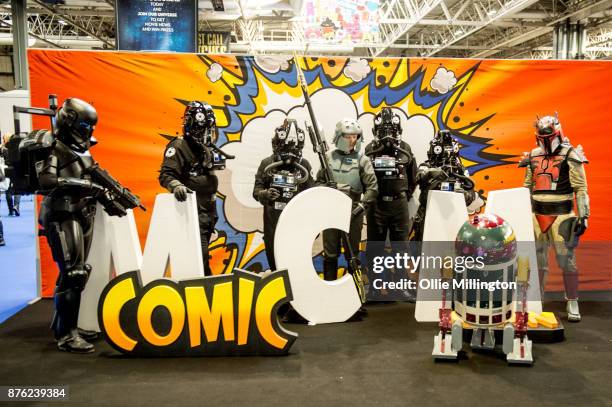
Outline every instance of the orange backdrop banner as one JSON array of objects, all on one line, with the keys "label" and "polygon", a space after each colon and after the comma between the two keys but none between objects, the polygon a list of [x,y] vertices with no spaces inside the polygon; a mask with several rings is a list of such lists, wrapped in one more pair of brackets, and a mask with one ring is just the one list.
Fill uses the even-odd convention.
[{"label": "orange backdrop banner", "polygon": [[[29,50],[32,106],[46,106],[48,93],[58,94],[60,103],[67,97],[77,97],[92,103],[99,113],[99,123],[94,134],[100,143],[91,150],[94,158],[115,177],[141,197],[144,205],[152,209],[155,195],[164,191],[158,184],[157,177],[167,139],[162,136],[180,134],[184,106],[190,100],[204,100],[214,107],[219,129],[219,143],[228,153],[237,155],[220,174],[218,239],[211,244],[212,266],[215,273],[229,272],[235,267],[257,270],[267,269],[262,238],[262,208],[251,196],[255,171],[260,161],[271,152],[270,140],[274,129],[287,117],[297,118],[301,124],[306,117],[293,59],[288,56],[245,56],[72,51]],[[516,167],[521,155],[535,146],[533,126],[536,116],[558,112],[565,132],[574,145],[581,144],[590,162],[586,167],[591,201],[590,227],[583,239],[604,245],[612,236],[612,222],[607,215],[608,193],[612,171],[612,160],[609,133],[612,86],[612,61],[563,61],[348,58],[309,58],[301,60],[318,119],[329,139],[336,121],[344,117],[355,117],[364,127],[366,143],[371,137],[373,114],[386,105],[401,109],[404,138],[411,146],[419,162],[425,161],[428,142],[438,129],[449,129],[460,142],[462,157],[481,192],[521,186],[525,171]],[[611,290],[612,258],[601,251],[588,249],[577,257],[581,268],[581,289]],[[57,274],[45,242],[41,241],[43,294],[51,296]],[[135,214],[141,242],[145,239],[151,213],[137,210]],[[559,273],[553,271],[548,289],[562,290]],[[305,155],[312,164],[318,161],[307,144]],[[35,128],[49,127],[44,119],[34,119]]]}]

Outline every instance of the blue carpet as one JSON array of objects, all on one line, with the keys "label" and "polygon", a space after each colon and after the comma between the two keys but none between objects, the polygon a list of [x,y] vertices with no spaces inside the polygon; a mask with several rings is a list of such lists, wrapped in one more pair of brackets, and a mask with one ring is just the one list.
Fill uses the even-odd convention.
[{"label": "blue carpet", "polygon": [[0,248],[0,324],[26,306],[31,300],[37,297],[37,293],[35,224],[32,197],[21,197],[21,217],[9,217],[4,193],[2,193],[0,204],[0,214],[4,227],[4,237],[7,245]]}]

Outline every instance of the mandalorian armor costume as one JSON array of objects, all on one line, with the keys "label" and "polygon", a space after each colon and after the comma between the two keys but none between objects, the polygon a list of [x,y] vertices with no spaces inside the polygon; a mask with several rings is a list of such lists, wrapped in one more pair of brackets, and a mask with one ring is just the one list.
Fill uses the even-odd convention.
[{"label": "mandalorian armor costume", "polygon": [[44,195],[38,219],[59,269],[59,274],[54,296],[56,311],[52,325],[59,349],[79,353],[90,353],[95,348],[82,337],[87,333],[77,328],[81,292],[85,286],[92,268],[85,263],[90,249],[96,205],[99,201],[109,215],[124,216],[127,210],[141,205],[139,200],[97,165],[88,150],[96,141],[91,137],[98,119],[96,110],[85,101],[69,97],[55,115],[53,131],[37,130],[24,137],[13,137],[9,146],[9,157],[13,157],[14,181],[21,191],[38,193]]},{"label": "mandalorian armor costume", "polygon": [[428,192],[432,190],[452,191],[463,194],[470,214],[477,212],[484,203],[480,196],[475,190],[475,185],[461,162],[459,153],[460,147],[457,141],[448,130],[440,130],[431,142],[428,154],[428,160],[419,166],[416,177],[416,181],[420,188],[419,207],[413,225],[412,241],[422,241],[424,230],[423,230],[427,206]]},{"label": "mandalorian armor costume", "polygon": [[255,183],[252,196],[264,206],[263,230],[267,261],[271,270],[277,270],[274,258],[274,236],[279,217],[286,204],[297,194],[314,185],[314,181],[311,175],[311,165],[302,155],[305,139],[304,131],[299,128],[295,120],[286,120],[281,126],[275,129],[275,134],[272,140],[273,154],[263,160],[260,164],[255,177]]},{"label": "mandalorian armor costume", "polygon": [[[378,191],[376,176],[371,161],[365,156],[360,154],[362,135],[362,130],[358,122],[353,119],[343,119],[337,123],[333,141],[337,149],[328,154],[328,159],[337,188],[350,197],[353,202],[354,215],[350,222],[349,240],[353,253],[357,254],[359,250],[359,245],[364,218],[363,211],[356,211],[358,206],[364,207],[375,201]],[[338,260],[342,236],[339,230],[330,229],[323,232],[324,259],[324,280],[335,280],[337,276]],[[325,183],[325,175],[321,169],[317,174],[317,183]],[[350,251],[345,249],[346,254]]]},{"label": "mandalorian armor costume", "polygon": [[[586,177],[583,164],[588,162],[580,146],[574,148],[564,136],[557,114],[553,116],[546,116],[538,119],[536,123],[536,140],[538,147],[534,149],[520,162],[519,167],[526,168],[524,186],[530,189],[532,196],[532,205],[534,216],[534,224],[540,276],[540,284],[543,292],[548,271],[548,249],[553,245],[558,265],[562,269],[567,305],[568,321],[578,322],[581,318],[578,306],[578,271],[574,252],[579,238],[587,228],[590,209]],[[574,210],[574,198],[575,198],[577,216]]]},{"label": "mandalorian armor costume", "polygon": [[214,170],[224,168],[224,160],[231,157],[224,154],[213,145],[216,140],[216,123],[213,110],[209,104],[197,101],[193,101],[188,104],[185,110],[183,125],[183,137],[177,137],[170,141],[166,147],[159,177],[160,185],[172,192],[178,201],[186,201],[188,193],[195,192],[197,200],[202,253],[204,264],[205,275],[212,275],[209,263],[208,246],[218,218],[216,210],[216,194],[218,186],[218,180]]}]

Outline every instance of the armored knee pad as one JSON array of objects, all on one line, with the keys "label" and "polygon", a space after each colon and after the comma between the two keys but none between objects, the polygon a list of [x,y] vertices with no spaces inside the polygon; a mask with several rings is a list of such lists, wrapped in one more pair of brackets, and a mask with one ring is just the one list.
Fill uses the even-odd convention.
[{"label": "armored knee pad", "polygon": [[77,268],[67,271],[64,283],[64,287],[72,289],[76,291],[80,292],[84,289],[87,282],[92,269],[89,264],[85,264],[82,268]]}]

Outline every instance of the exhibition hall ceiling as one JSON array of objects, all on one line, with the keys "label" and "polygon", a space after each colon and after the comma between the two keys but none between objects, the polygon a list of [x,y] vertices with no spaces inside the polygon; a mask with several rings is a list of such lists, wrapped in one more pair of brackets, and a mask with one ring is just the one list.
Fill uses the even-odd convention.
[{"label": "exhibition hall ceiling", "polygon": [[[295,51],[312,55],[348,55],[372,57],[380,56],[549,59],[554,57],[553,36],[556,26],[580,23],[586,32],[585,59],[602,59],[612,57],[612,0],[353,0],[215,0],[216,6],[223,5],[223,11],[216,11],[211,0],[199,0],[199,30],[231,33],[230,52],[244,54],[281,54]],[[112,49],[115,45],[115,1],[64,0],[27,0],[30,46],[47,48]],[[0,1],[0,45],[12,45],[12,25],[10,1]]]}]

